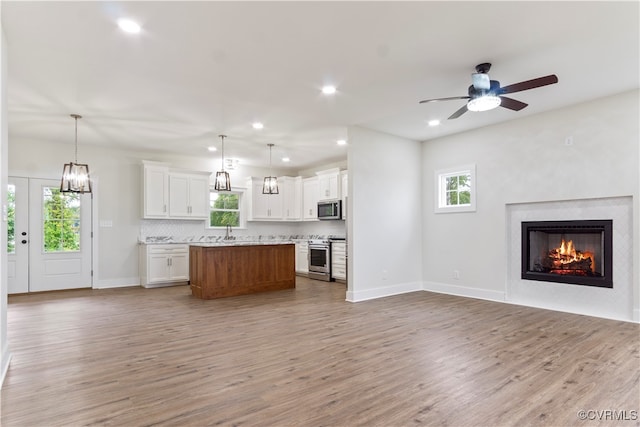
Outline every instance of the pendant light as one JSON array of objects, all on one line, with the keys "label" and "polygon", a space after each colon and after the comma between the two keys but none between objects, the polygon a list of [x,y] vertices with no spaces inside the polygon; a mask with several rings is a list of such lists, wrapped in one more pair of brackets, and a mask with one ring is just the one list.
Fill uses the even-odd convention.
[{"label": "pendant light", "polygon": [[221,139],[222,143],[221,144],[221,164],[222,170],[216,173],[215,183],[213,188],[218,191],[231,191],[230,177],[228,173],[224,169],[224,138],[228,137],[225,135],[218,135]]},{"label": "pendant light", "polygon": [[[262,194],[279,194],[278,186],[277,182],[277,178],[273,176],[268,176],[264,178]],[[269,147],[269,155],[270,159],[269,164],[269,174],[272,175],[272,160],[271,156],[272,148],[275,144],[267,144]]]},{"label": "pendant light", "polygon": [[83,117],[75,113],[70,115],[75,121],[75,161],[64,165],[60,189],[61,192],[66,193],[90,193],[92,192],[89,174],[89,169],[87,164],[78,164],[77,159],[78,142],[77,139],[77,120]]}]

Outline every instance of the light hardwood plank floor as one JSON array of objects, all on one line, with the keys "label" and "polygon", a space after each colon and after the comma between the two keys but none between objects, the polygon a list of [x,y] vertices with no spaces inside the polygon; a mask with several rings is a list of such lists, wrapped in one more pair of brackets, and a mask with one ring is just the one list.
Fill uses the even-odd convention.
[{"label": "light hardwood plank floor", "polygon": [[[353,304],[345,301],[345,285],[298,278],[297,289],[206,301],[192,298],[187,286],[156,289],[135,288],[67,291],[9,297],[8,334],[13,358],[1,395],[1,426],[203,426],[207,425],[262,426],[549,426],[640,426],[640,325],[425,292],[419,292]],[[589,420],[580,420],[579,410],[588,411]]]}]

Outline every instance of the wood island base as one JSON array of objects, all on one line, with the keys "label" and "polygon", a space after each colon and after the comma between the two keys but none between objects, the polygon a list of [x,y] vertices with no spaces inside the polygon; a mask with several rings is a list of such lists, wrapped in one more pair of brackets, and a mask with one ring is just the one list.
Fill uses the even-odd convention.
[{"label": "wood island base", "polygon": [[212,299],[270,291],[289,289],[295,288],[295,244],[272,244],[216,246],[194,245],[189,247],[189,269],[190,285],[193,296],[202,299]]}]

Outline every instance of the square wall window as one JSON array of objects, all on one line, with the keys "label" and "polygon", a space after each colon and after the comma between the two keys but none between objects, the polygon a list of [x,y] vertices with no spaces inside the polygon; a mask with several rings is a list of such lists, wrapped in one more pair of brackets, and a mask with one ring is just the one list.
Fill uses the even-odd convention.
[{"label": "square wall window", "polygon": [[463,166],[435,171],[435,213],[460,212],[476,211],[475,194],[475,165],[465,165]]}]

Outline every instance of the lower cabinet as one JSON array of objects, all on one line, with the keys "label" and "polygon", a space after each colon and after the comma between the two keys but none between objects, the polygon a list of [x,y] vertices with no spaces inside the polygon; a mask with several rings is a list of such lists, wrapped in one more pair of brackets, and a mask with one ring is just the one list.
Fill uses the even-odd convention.
[{"label": "lower cabinet", "polygon": [[333,279],[342,280],[346,280],[346,244],[341,242],[337,243],[332,241],[331,248],[331,275]]},{"label": "lower cabinet", "polygon": [[295,244],[296,251],[295,258],[295,265],[296,273],[299,274],[305,275],[309,273],[308,264],[308,242],[300,242]]},{"label": "lower cabinet", "polygon": [[161,244],[159,245],[140,245],[140,265],[141,285],[144,287],[151,287],[168,286],[181,283],[185,283],[189,281],[189,250],[188,245],[180,244]]}]

